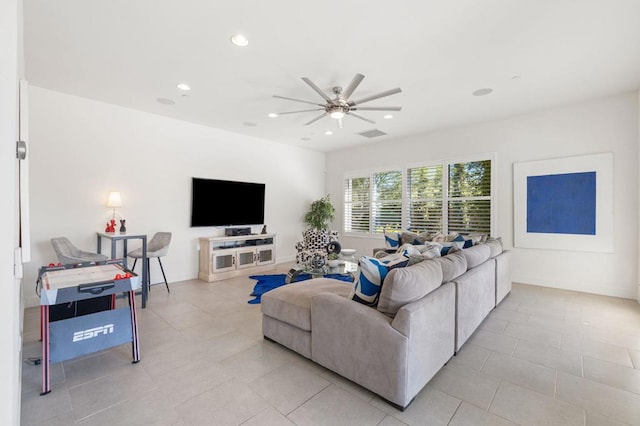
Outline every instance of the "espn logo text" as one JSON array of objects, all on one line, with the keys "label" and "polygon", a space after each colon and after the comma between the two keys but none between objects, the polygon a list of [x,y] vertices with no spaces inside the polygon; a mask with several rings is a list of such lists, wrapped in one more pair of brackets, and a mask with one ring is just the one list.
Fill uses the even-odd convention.
[{"label": "espn logo text", "polygon": [[73,337],[73,342],[77,342],[79,341],[97,337],[102,334],[102,335],[106,335],[114,332],[114,324],[108,324],[106,325],[97,327],[85,330],[74,332]]}]

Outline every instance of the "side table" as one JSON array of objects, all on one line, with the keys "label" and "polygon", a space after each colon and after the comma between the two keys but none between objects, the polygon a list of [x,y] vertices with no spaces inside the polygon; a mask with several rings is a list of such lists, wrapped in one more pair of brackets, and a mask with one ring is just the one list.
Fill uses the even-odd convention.
[{"label": "side table", "polygon": [[131,239],[140,239],[142,242],[142,272],[141,277],[142,281],[141,286],[141,292],[142,300],[141,307],[145,309],[149,291],[150,279],[148,272],[147,243],[147,234],[114,233],[97,232],[97,252],[101,254],[102,237],[111,241],[111,251],[110,255],[112,260],[116,258],[116,245],[117,241],[123,241],[123,258],[126,265],[127,258],[127,242]]}]

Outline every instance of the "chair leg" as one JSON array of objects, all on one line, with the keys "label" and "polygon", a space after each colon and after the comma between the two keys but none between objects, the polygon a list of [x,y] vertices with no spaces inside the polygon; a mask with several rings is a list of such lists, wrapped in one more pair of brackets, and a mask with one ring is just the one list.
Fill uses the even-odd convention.
[{"label": "chair leg", "polygon": [[137,260],[137,258],[134,258],[134,263],[132,267],[131,271],[134,271],[135,269],[136,264]]},{"label": "chair leg", "polygon": [[167,290],[170,294],[170,291],[166,277],[161,261],[160,257],[158,257],[158,259],[165,284],[167,288]]}]

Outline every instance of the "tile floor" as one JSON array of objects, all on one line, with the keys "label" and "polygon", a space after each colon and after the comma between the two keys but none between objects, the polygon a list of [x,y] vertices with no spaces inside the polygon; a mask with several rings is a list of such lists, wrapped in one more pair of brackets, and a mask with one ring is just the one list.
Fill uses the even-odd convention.
[{"label": "tile floor", "polygon": [[[28,308],[25,313],[22,377],[22,425],[440,425],[510,425],[514,424],[597,425],[640,425],[640,306],[636,301],[517,284],[501,304],[485,320],[463,349],[437,374],[404,412],[398,411],[367,390],[278,345],[262,339],[260,306],[246,304],[255,281],[243,277],[212,284],[194,280],[171,284],[171,295],[161,286],[154,286],[146,309],[139,309],[142,360],[132,365],[129,344],[52,366],[52,393],[40,397],[41,367],[29,364],[27,359],[40,356],[39,308]],[[275,273],[287,271],[289,265],[281,265]]]}]

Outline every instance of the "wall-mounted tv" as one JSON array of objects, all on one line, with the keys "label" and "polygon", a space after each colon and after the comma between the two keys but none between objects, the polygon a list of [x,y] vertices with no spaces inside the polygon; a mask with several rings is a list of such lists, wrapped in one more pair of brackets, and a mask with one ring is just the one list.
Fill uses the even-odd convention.
[{"label": "wall-mounted tv", "polygon": [[191,219],[191,227],[222,226],[249,225],[264,225],[265,189],[265,184],[235,181],[198,178],[193,177],[192,182]]}]

